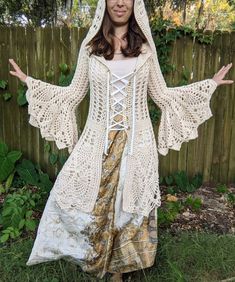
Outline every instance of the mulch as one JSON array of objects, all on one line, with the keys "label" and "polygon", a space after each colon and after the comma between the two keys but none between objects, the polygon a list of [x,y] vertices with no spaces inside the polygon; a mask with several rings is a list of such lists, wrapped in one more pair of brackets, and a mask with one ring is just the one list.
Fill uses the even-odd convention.
[{"label": "mulch", "polygon": [[[191,231],[202,231],[211,232],[219,234],[230,234],[235,235],[235,204],[228,201],[226,195],[227,194],[218,193],[214,186],[203,185],[192,193],[185,193],[181,192],[176,194],[177,201],[184,201],[190,194],[193,198],[197,197],[201,198],[202,204],[199,210],[195,211],[190,207],[185,207],[177,216],[173,222],[167,225],[160,226],[160,228],[167,230],[174,235],[180,231],[190,230]],[[167,200],[167,192],[166,194],[167,187],[163,185],[160,186],[162,200],[162,204],[160,208],[164,208],[166,204]],[[227,186],[230,192],[235,194],[235,186],[231,185]],[[40,219],[42,213],[34,211],[34,218]],[[0,204],[2,204],[6,195],[2,194],[0,197]]]},{"label": "mulch", "polygon": [[[201,231],[214,233],[221,234],[230,234],[235,235],[235,204],[228,201],[226,194],[220,193],[217,192],[215,187],[211,187],[206,185],[202,185],[202,186],[192,193],[178,193],[175,195],[178,199],[178,201],[184,201],[190,194],[193,198],[198,197],[202,200],[202,204],[199,210],[195,211],[190,207],[186,207],[179,213],[174,221],[163,228],[174,234],[184,230],[191,231]],[[163,192],[166,191],[167,186],[161,186],[162,196],[162,204],[163,210],[167,199],[167,194]],[[227,186],[229,192],[235,194],[235,187],[232,185]]]}]

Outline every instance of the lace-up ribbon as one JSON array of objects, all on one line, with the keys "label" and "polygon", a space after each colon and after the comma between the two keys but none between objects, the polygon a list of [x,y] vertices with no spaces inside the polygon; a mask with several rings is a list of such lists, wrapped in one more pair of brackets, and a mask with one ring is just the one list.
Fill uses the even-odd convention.
[{"label": "lace-up ribbon", "polygon": [[[130,76],[134,74],[133,71],[127,74],[122,76],[118,76],[117,74],[113,73],[111,75],[115,78],[110,81],[110,73],[108,71],[107,80],[107,86],[108,84],[107,93],[107,109],[106,107],[107,113],[106,130],[105,145],[105,149],[104,151],[107,156],[108,152],[108,136],[110,130],[126,130],[131,128],[127,124],[127,116],[124,115],[125,109],[126,109],[125,98],[127,94],[124,89],[128,83]],[[129,154],[133,154],[133,149],[135,122],[135,97],[136,79],[135,74],[134,76],[133,90],[132,111],[132,128],[131,126],[132,131],[131,144]],[[116,89],[111,93],[110,92],[110,86],[112,86]],[[119,81],[123,84],[120,86],[115,83],[120,82]],[[110,96],[112,100],[110,104]],[[120,121],[120,117],[122,117]],[[119,98],[118,96],[119,93]]]}]

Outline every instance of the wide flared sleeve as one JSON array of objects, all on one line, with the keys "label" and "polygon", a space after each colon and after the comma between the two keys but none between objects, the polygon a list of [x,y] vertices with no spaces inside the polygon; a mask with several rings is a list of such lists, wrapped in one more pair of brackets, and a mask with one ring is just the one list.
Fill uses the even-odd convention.
[{"label": "wide flared sleeve", "polygon": [[82,44],[79,51],[76,69],[72,80],[69,86],[58,86],[27,76],[25,82],[28,88],[26,92],[26,98],[28,102],[29,123],[33,126],[38,127],[40,130],[42,137],[50,141],[55,141],[56,145],[59,149],[68,148],[70,154],[78,140],[78,136],[75,112],[76,108],[85,96],[87,93],[89,87],[88,68],[88,61],[89,59],[87,51]]},{"label": "wide flared sleeve", "polygon": [[151,64],[148,85],[148,94],[161,110],[161,118],[158,133],[158,149],[159,153],[166,156],[170,148],[171,149],[179,151],[183,142],[187,142],[198,137],[198,126],[201,124],[212,116],[210,105],[210,100],[213,93],[217,87],[217,83],[212,79],[207,79],[184,86],[178,87],[167,87],[167,86],[159,66],[158,60],[151,58]]}]

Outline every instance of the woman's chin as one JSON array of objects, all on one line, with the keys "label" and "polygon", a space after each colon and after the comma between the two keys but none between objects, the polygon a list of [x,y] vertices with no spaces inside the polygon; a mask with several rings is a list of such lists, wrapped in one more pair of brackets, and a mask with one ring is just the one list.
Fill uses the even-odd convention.
[{"label": "woman's chin", "polygon": [[115,17],[113,18],[112,19],[113,23],[116,25],[123,25],[129,22],[127,21],[130,20],[125,18],[127,17],[123,18],[125,17]]}]

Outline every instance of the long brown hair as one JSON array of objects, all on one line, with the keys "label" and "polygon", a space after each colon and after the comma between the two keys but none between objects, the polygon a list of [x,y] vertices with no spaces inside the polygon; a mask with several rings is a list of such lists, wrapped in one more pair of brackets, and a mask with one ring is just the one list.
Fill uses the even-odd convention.
[{"label": "long brown hair", "polygon": [[[86,45],[91,48],[90,55],[94,54],[98,56],[104,56],[108,60],[112,60],[114,56],[114,50],[115,52],[114,43],[114,26],[111,20],[107,10],[107,5],[106,8],[105,13],[100,30],[97,33]],[[134,14],[133,10],[129,20],[128,30],[126,34],[124,34],[122,38],[127,40],[127,46],[124,48],[120,47],[122,52],[125,57],[135,57],[139,55],[141,51],[142,44],[147,42],[146,38],[139,26],[136,20]]]}]

